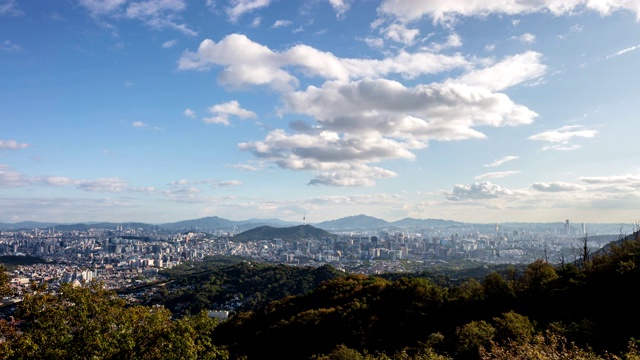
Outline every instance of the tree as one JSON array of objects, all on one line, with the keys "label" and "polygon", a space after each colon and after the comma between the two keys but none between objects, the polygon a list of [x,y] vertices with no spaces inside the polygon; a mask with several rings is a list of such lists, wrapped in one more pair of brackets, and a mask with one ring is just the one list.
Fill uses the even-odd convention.
[{"label": "tree", "polygon": [[496,333],[495,328],[485,321],[473,321],[456,330],[456,334],[458,338],[457,354],[460,358],[473,359],[479,358],[480,350],[484,348],[490,348]]},{"label": "tree", "polygon": [[4,265],[0,264],[0,299],[6,296],[7,296],[11,295],[12,291],[11,287],[10,286],[10,276],[7,271],[6,267]]},{"label": "tree", "polygon": [[38,291],[25,297],[18,310],[18,314],[26,323],[23,333],[6,342],[3,354],[6,359],[194,359],[202,358],[213,359],[227,358],[228,354],[211,345],[209,337],[216,324],[215,320],[203,318],[206,314],[173,322],[171,312],[162,307],[129,306],[113,292],[105,289],[101,283],[93,282],[84,286],[75,286],[64,283],[56,294],[44,291]]},{"label": "tree", "polygon": [[528,341],[531,340],[535,332],[534,324],[530,321],[528,317],[511,311],[501,315],[503,316],[494,318],[496,333],[496,339],[502,344],[514,343],[523,344]]}]

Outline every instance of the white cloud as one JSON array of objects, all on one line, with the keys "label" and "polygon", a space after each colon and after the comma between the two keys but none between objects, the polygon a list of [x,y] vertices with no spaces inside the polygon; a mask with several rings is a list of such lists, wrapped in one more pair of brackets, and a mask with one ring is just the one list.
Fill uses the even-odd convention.
[{"label": "white cloud", "polygon": [[0,43],[0,50],[10,53],[20,53],[24,51],[24,49],[20,46],[16,44],[9,40],[5,40],[1,42]]},{"label": "white cloud", "polygon": [[502,90],[532,80],[541,78],[546,72],[547,66],[541,63],[542,54],[532,51],[531,51],[507,57],[501,61],[491,66],[482,69],[476,70],[464,75],[456,80],[471,85],[485,87],[492,90]]},{"label": "white cloud", "polygon": [[564,192],[581,191],[586,189],[585,187],[577,184],[568,183],[566,182],[557,181],[555,182],[545,182],[535,183],[531,185],[531,188],[538,191],[547,192]]},{"label": "white cloud", "polygon": [[592,138],[596,136],[598,132],[596,130],[588,129],[578,125],[569,125],[571,126],[566,126],[553,130],[546,131],[535,135],[531,136],[527,139],[555,143],[567,144],[571,139],[576,138]]},{"label": "white cloud", "polygon": [[[218,77],[219,83],[234,88],[265,85],[283,92],[281,113],[293,113],[309,116],[319,124],[291,134],[280,129],[271,131],[264,140],[239,144],[240,149],[252,152],[256,157],[285,169],[315,171],[317,176],[309,183],[337,186],[371,185],[376,179],[396,176],[393,172],[371,165],[377,161],[415,158],[414,150],[426,147],[429,140],[458,140],[487,137],[476,128],[484,126],[514,126],[531,123],[538,115],[526,107],[515,103],[505,94],[495,92],[542,76],[546,69],[539,53],[529,52],[508,57],[496,64],[477,70],[472,70],[457,79],[449,79],[442,83],[420,84],[408,87],[399,82],[381,78],[390,75],[399,75],[404,79],[414,79],[425,74],[437,74],[457,69],[469,70],[473,65],[460,54],[448,55],[438,54],[422,49],[413,53],[402,50],[381,59],[342,58],[302,44],[280,51],[274,51],[239,34],[230,34],[218,42],[208,39],[202,41],[197,51],[183,53],[178,65],[181,70],[207,70],[215,66],[223,67]],[[230,125],[229,116],[241,114],[231,111],[221,111],[220,106],[209,111],[214,115],[203,120],[207,122]],[[319,77],[325,81],[320,85],[294,92],[300,82],[296,76]],[[453,32],[441,48],[459,46],[462,40]]]},{"label": "white cloud", "polygon": [[194,118],[197,116],[196,112],[188,108],[184,110],[183,115],[187,117]]},{"label": "white cloud", "polygon": [[73,186],[77,189],[89,192],[135,192],[152,193],[156,190],[152,187],[145,187],[139,188],[130,186],[126,181],[119,178],[101,178],[92,180],[74,179],[66,177],[56,176],[44,176],[30,177],[21,173],[14,171],[9,168],[4,166],[0,166],[0,187],[21,187],[37,185],[56,186]]},{"label": "white cloud", "polygon": [[256,10],[262,8],[269,6],[272,0],[229,0],[230,6],[226,8],[226,12],[231,22],[235,23],[243,14],[251,12]]},{"label": "white cloud", "polygon": [[494,172],[486,173],[476,176],[475,179],[478,180],[493,179],[502,178],[515,174],[519,173],[519,171],[503,171],[501,172]]},{"label": "white cloud", "polygon": [[437,73],[470,65],[460,54],[450,56],[426,52],[408,53],[402,50],[395,56],[380,60],[339,58],[331,53],[321,51],[306,45],[297,45],[282,52],[275,52],[263,45],[259,44],[240,34],[230,34],[217,43],[209,39],[203,40],[196,52],[185,51],[179,61],[179,70],[207,70],[216,65],[225,67],[218,76],[219,83],[235,88],[240,88],[247,85],[266,85],[280,91],[291,91],[298,86],[299,80],[283,68],[289,66],[299,69],[304,76],[319,76],[323,78],[344,80],[368,77],[378,77],[390,74],[399,74],[407,78],[413,78],[420,75]]},{"label": "white cloud", "polygon": [[254,112],[241,108],[238,101],[233,100],[226,103],[219,104],[211,106],[208,110],[212,113],[218,113],[237,116],[242,119],[253,118],[257,117]]},{"label": "white cloud", "polygon": [[488,164],[485,164],[484,167],[496,167],[501,165],[507,162],[519,159],[519,156],[506,156],[504,157],[499,159],[495,159],[492,163]]},{"label": "white cloud", "polygon": [[239,186],[243,184],[243,182],[239,180],[229,180],[227,181],[222,181],[218,182],[213,185],[214,188],[227,187],[235,187]]},{"label": "white cloud", "polygon": [[244,35],[236,34],[230,34],[217,43],[209,39],[205,39],[200,45],[197,52],[185,52],[179,60],[179,68],[183,70],[205,70],[214,65],[226,66],[217,79],[220,84],[238,88],[247,85],[267,85],[280,90],[288,90],[297,86],[298,82],[296,78],[280,68],[278,55],[265,46],[253,42]]},{"label": "white cloud", "polygon": [[404,22],[411,22],[427,16],[437,23],[448,23],[459,17],[483,17],[493,14],[499,14],[514,15],[548,11],[555,15],[572,14],[584,8],[606,16],[616,11],[624,10],[633,12],[640,19],[640,8],[635,1],[618,0],[604,1],[582,0],[549,0],[533,1],[505,0],[483,1],[472,0],[440,1],[389,0],[383,0],[378,10],[380,14],[390,16]]},{"label": "white cloud", "polygon": [[240,164],[236,164],[228,165],[227,167],[245,171],[258,171],[264,168],[263,164],[258,166],[245,163],[238,163]]},{"label": "white cloud", "polygon": [[89,10],[93,16],[107,14],[115,11],[119,9],[127,0],[79,0],[80,4]]},{"label": "white cloud", "polygon": [[204,123],[211,124],[217,124],[222,125],[229,126],[230,124],[228,117],[225,115],[219,115],[217,116],[205,117],[202,119]]},{"label": "white cloud", "polygon": [[26,186],[32,184],[32,180],[24,175],[18,172],[12,171],[9,169],[4,168],[0,168],[0,187],[19,187]]},{"label": "white cloud", "polygon": [[384,44],[384,40],[381,38],[372,37],[368,37],[363,39],[362,39],[369,47],[376,48],[383,48]]},{"label": "white cloud", "polygon": [[384,37],[393,41],[407,45],[413,44],[416,38],[421,32],[417,29],[411,29],[402,24],[395,23],[388,26],[380,29],[380,32]]},{"label": "white cloud", "polygon": [[5,149],[12,150],[16,150],[25,148],[30,147],[30,145],[26,143],[18,143],[17,141],[13,140],[0,140],[0,150]]},{"label": "white cloud", "polygon": [[293,22],[289,20],[278,20],[274,22],[274,24],[270,27],[273,28],[279,28],[288,26],[292,24]]},{"label": "white cloud", "polygon": [[535,42],[536,38],[536,36],[530,33],[526,33],[516,37],[514,35],[513,39],[515,39],[523,43],[527,43],[530,44]]},{"label": "white cloud", "polygon": [[[242,181],[236,180],[218,181],[213,179],[197,180],[191,180],[182,179],[170,182],[168,185],[173,187],[177,186],[182,187],[189,185],[203,185],[208,184],[213,185],[211,186],[215,188],[224,187],[233,187],[237,186],[242,185]],[[195,187],[191,186],[191,189],[195,189]]]},{"label": "white cloud", "polygon": [[613,54],[607,56],[606,59],[609,59],[618,56],[640,49],[640,45],[636,45],[634,46],[628,47]]},{"label": "white cloud", "polygon": [[117,178],[101,178],[94,180],[81,180],[77,182],[77,188],[85,191],[92,192],[121,192],[132,189],[129,186],[124,180]]},{"label": "white cloud", "polygon": [[252,22],[251,25],[252,28],[256,28],[260,26],[261,24],[262,18],[260,17],[255,17]]},{"label": "white cloud", "polygon": [[210,123],[226,125],[230,125],[229,116],[235,116],[241,119],[256,118],[257,116],[254,112],[241,108],[238,101],[234,100],[226,103],[223,103],[211,106],[208,110],[211,114],[214,114],[214,116],[208,118],[204,118],[203,121],[207,123]]},{"label": "white cloud", "polygon": [[478,182],[468,185],[455,185],[452,191],[446,192],[445,195],[446,199],[452,201],[464,201],[469,200],[490,199],[513,195],[513,191],[499,186],[490,182]]},{"label": "white cloud", "polygon": [[433,43],[429,46],[425,48],[427,50],[431,52],[439,52],[446,49],[453,48],[457,48],[462,46],[462,40],[457,33],[451,33],[447,38],[446,42],[442,43]]},{"label": "white cloud", "polygon": [[375,185],[375,179],[388,178],[398,176],[394,172],[377,167],[372,167],[362,166],[343,171],[323,172],[316,175],[316,177],[309,182],[309,185],[320,185],[340,187],[369,186]]},{"label": "white cloud", "polygon": [[336,17],[339,18],[343,18],[345,14],[350,8],[350,0],[328,0],[330,4],[336,12]]},{"label": "white cloud", "polygon": [[20,16],[24,15],[24,12],[18,8],[17,3],[16,5],[16,0],[7,0],[0,3],[0,16]]},{"label": "white cloud", "polygon": [[141,121],[136,121],[132,123],[132,127],[133,126],[140,129],[146,129],[158,131],[162,131],[165,130],[161,127],[155,126],[150,125],[152,124],[145,123]]},{"label": "white cloud", "polygon": [[166,41],[162,44],[162,48],[169,48],[173,47],[177,44],[177,40],[173,39],[174,40],[170,40]]},{"label": "white cloud", "polygon": [[325,82],[321,88],[310,86],[305,90],[284,95],[283,100],[287,110],[312,116],[324,129],[358,134],[378,133],[388,137],[423,140],[459,140],[473,138],[482,138],[486,136],[472,128],[476,126],[511,126],[531,123],[537,114],[523,106],[513,103],[506,95],[494,93],[486,89],[453,83],[421,85],[409,88],[395,81],[379,79],[355,81],[347,84],[335,81]]},{"label": "white cloud", "polygon": [[[189,28],[186,24],[177,22],[179,21],[178,14],[186,8],[186,4],[184,0],[152,0],[133,2],[127,2],[127,0],[80,0],[80,4],[90,11],[92,16],[96,18],[101,17],[110,17],[116,19],[122,19],[139,20],[149,27],[160,30],[165,29],[172,29],[177,30],[188,36],[196,36],[197,32]],[[108,28],[113,28],[113,25],[106,24]]]},{"label": "white cloud", "polygon": [[268,134],[264,141],[249,143],[242,143],[237,146],[242,150],[250,151],[259,158],[270,161],[282,168],[292,170],[303,170],[320,171],[310,183],[315,185],[350,186],[372,185],[375,179],[396,176],[394,172],[375,167],[370,167],[365,163],[398,158],[412,159],[416,156],[407,149],[423,145],[399,142],[374,136],[366,137],[345,135],[341,137],[336,133],[325,131],[315,134],[288,134],[281,130],[274,130]]},{"label": "white cloud", "polygon": [[571,151],[576,150],[581,148],[581,146],[576,144],[561,144],[557,145],[551,145],[545,146],[541,149],[544,151],[552,150],[553,151]]},{"label": "white cloud", "polygon": [[583,181],[589,184],[608,184],[625,185],[640,186],[640,175],[633,175],[630,174],[626,175],[605,176],[601,177],[580,177],[579,180]]}]

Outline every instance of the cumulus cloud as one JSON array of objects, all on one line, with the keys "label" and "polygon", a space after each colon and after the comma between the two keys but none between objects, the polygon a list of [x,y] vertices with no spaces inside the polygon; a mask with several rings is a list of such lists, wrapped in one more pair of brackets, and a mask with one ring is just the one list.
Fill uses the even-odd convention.
[{"label": "cumulus cloud", "polygon": [[332,7],[336,12],[336,18],[340,18],[344,17],[345,13],[350,9],[350,0],[329,0],[329,2]]},{"label": "cumulus cloud", "polygon": [[492,172],[479,175],[475,177],[476,180],[493,179],[502,178],[515,174],[519,173],[519,171],[504,171],[500,172]]},{"label": "cumulus cloud", "polygon": [[386,38],[393,41],[407,45],[413,44],[416,38],[420,33],[419,29],[412,28],[414,29],[409,28],[402,24],[395,23],[388,26],[380,29],[380,34]]},{"label": "cumulus cloud", "polygon": [[504,157],[499,159],[495,159],[492,163],[488,164],[485,164],[484,167],[496,167],[501,165],[507,162],[519,159],[519,156],[506,156]]},{"label": "cumulus cloud", "polygon": [[462,40],[460,36],[456,33],[451,33],[447,38],[446,42],[442,43],[433,43],[429,46],[423,48],[432,52],[439,52],[446,49],[453,48],[457,48],[462,46]]},{"label": "cumulus cloud", "polygon": [[258,9],[266,7],[270,5],[271,0],[229,0],[230,6],[227,7],[225,11],[228,16],[230,21],[234,23],[243,15],[246,13],[249,13]]},{"label": "cumulus cloud", "polygon": [[136,121],[131,123],[132,126],[139,129],[143,129],[159,131],[163,131],[164,129],[161,127],[157,126],[153,126],[150,124],[140,121]]},{"label": "cumulus cloud", "polygon": [[395,56],[379,60],[373,59],[361,59],[339,58],[329,52],[324,52],[301,43],[281,52],[276,52],[261,44],[254,42],[244,35],[238,34],[230,34],[217,43],[209,38],[202,41],[196,52],[186,51],[179,60],[178,67],[182,70],[207,70],[215,66],[220,66],[224,68],[218,76],[218,83],[238,89],[248,85],[265,85],[280,91],[290,91],[298,87],[299,79],[285,69],[291,67],[299,70],[302,75],[309,77],[319,76],[325,79],[347,80],[368,77],[379,77],[391,74],[399,74],[407,78],[413,78],[421,75],[438,73],[470,65],[459,53],[451,56],[424,52],[408,53],[402,50]]},{"label": "cumulus cloud", "polygon": [[543,150],[555,150],[568,151],[577,149],[580,146],[573,144],[569,144],[569,141],[575,138],[592,138],[596,136],[598,132],[596,130],[588,129],[578,125],[569,125],[556,129],[543,132],[529,137],[528,139],[553,143],[553,145],[544,147]]},{"label": "cumulus cloud", "polygon": [[256,156],[262,159],[272,161],[283,169],[320,171],[309,184],[316,185],[345,186],[353,186],[372,185],[375,179],[392,177],[397,175],[390,171],[375,167],[369,167],[366,163],[399,158],[413,159],[415,155],[409,151],[410,148],[423,145],[405,143],[373,136],[367,137],[357,137],[346,134],[342,136],[334,132],[324,131],[317,134],[288,134],[281,130],[274,130],[268,134],[264,141],[238,144],[239,149],[252,152]]},{"label": "cumulus cloud", "polygon": [[162,48],[169,48],[173,47],[177,44],[177,40],[173,39],[173,40],[166,41],[162,44]]},{"label": "cumulus cloud", "polygon": [[[197,50],[184,52],[177,67],[183,70],[208,70],[214,67],[222,67],[218,77],[218,83],[233,88],[252,86],[266,86],[282,92],[280,113],[290,113],[308,116],[318,123],[313,126],[292,126],[293,134],[280,129],[271,131],[262,141],[246,142],[238,145],[241,150],[250,151],[258,158],[285,169],[314,171],[317,175],[309,184],[339,186],[354,186],[371,185],[376,179],[392,177],[396,173],[371,165],[386,160],[415,159],[414,150],[425,148],[430,140],[451,141],[486,137],[478,128],[485,126],[515,126],[531,123],[538,115],[525,106],[515,103],[506,95],[497,91],[541,77],[546,70],[539,53],[529,52],[512,56],[480,69],[473,69],[474,64],[460,54],[444,55],[427,48],[412,52],[401,50],[380,59],[341,58],[301,43],[277,52],[240,34],[230,34],[218,42],[208,39],[202,41]],[[438,83],[410,85],[383,78],[397,74],[403,79],[415,79],[426,74],[439,74],[456,69],[468,70],[465,75]],[[213,116],[205,118],[205,122],[230,125],[229,116],[243,117],[236,102],[234,111],[228,110],[234,103],[226,103],[210,109]],[[322,84],[297,91],[300,76],[324,80]],[[459,46],[462,40],[453,32],[441,48]]]},{"label": "cumulus cloud", "polygon": [[4,149],[11,150],[15,150],[22,149],[30,147],[30,145],[26,143],[20,143],[14,140],[0,140],[0,150]]},{"label": "cumulus cloud", "polygon": [[187,117],[194,118],[197,116],[196,112],[188,108],[184,110],[183,115]]},{"label": "cumulus cloud", "polygon": [[535,183],[531,185],[531,188],[538,191],[547,192],[567,192],[585,190],[585,187],[577,184],[570,183],[557,181],[558,182],[545,182]]},{"label": "cumulus cloud", "polygon": [[292,24],[293,22],[289,20],[278,20],[274,22],[274,24],[270,27],[273,28],[279,28],[288,26]]},{"label": "cumulus cloud", "polygon": [[256,118],[257,116],[254,112],[241,108],[238,101],[234,100],[229,102],[215,105],[211,106],[208,111],[215,116],[207,118],[202,119],[205,123],[209,123],[226,125],[230,125],[229,116],[235,116],[241,119]]},{"label": "cumulus cloud", "polygon": [[510,15],[527,14],[537,12],[550,12],[555,15],[570,14],[585,9],[596,12],[605,16],[620,10],[630,11],[636,14],[636,17],[640,18],[640,9],[635,1],[602,1],[580,0],[559,0],[525,1],[513,0],[479,1],[474,0],[440,1],[389,0],[388,0],[384,0],[377,11],[383,15],[392,17],[404,22],[411,22],[427,16],[437,23],[448,23],[459,17],[483,17],[493,14],[501,14]]},{"label": "cumulus cloud", "polygon": [[527,43],[530,44],[535,42],[536,38],[536,36],[530,33],[526,33],[519,36],[514,36],[513,39],[515,39],[523,43]]},{"label": "cumulus cloud", "polygon": [[525,107],[514,103],[504,94],[494,93],[486,89],[451,82],[440,84],[418,85],[410,89],[395,81],[381,79],[371,80],[368,79],[349,83],[334,81],[325,82],[321,88],[309,86],[306,90],[287,94],[282,97],[288,111],[309,115],[318,121],[322,127],[328,130],[359,134],[376,133],[395,138],[425,140],[459,140],[473,138],[482,138],[486,136],[473,128],[477,126],[511,126],[531,123],[537,114]]},{"label": "cumulus cloud", "polygon": [[468,185],[454,185],[453,190],[445,193],[446,200],[457,201],[476,200],[497,198],[512,195],[513,191],[499,186],[490,182],[478,182]]},{"label": "cumulus cloud", "polygon": [[194,36],[198,33],[191,29],[184,23],[180,23],[178,14],[186,8],[186,2],[183,0],[152,0],[133,2],[127,2],[127,0],[80,0],[80,4],[88,10],[94,18],[109,17],[115,19],[120,19],[139,20],[149,27],[160,30],[165,29],[173,29],[181,32],[186,35]]},{"label": "cumulus cloud", "polygon": [[376,179],[394,177],[398,175],[394,172],[377,167],[370,167],[361,165],[359,166],[353,166],[348,170],[328,172],[324,172],[317,174],[315,178],[310,181],[308,185],[321,185],[341,187],[358,186],[373,186]]}]

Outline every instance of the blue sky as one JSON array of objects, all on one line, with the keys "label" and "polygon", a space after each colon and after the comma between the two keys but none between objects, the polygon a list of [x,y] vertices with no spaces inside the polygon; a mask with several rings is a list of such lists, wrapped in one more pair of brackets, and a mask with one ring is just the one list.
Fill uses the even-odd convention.
[{"label": "blue sky", "polygon": [[198,0],[74,0],[54,1],[0,0],[0,223],[28,220],[64,222],[99,221],[140,221],[158,223],[215,215],[228,219],[271,218],[317,222],[363,213],[393,221],[404,217],[440,218],[472,222],[538,221],[613,222],[633,223],[640,215],[640,120],[640,0],[444,1],[385,0],[379,1],[320,0]]}]

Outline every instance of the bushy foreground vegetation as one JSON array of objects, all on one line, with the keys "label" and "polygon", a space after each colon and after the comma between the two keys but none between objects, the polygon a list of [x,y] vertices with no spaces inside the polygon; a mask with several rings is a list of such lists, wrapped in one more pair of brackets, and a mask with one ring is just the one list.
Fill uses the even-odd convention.
[{"label": "bushy foreground vegetation", "polygon": [[[553,266],[540,259],[521,272],[493,273],[480,280],[470,279],[457,286],[439,285],[428,279],[416,277],[393,280],[359,275],[334,277],[302,295],[289,296],[236,315],[220,324],[201,313],[176,319],[166,307],[128,306],[112,292],[104,290],[97,282],[83,287],[63,286],[56,295],[37,289],[25,298],[16,315],[22,323],[0,322],[4,342],[0,343],[0,358],[7,359],[187,359],[191,358],[310,359],[640,359],[635,339],[640,338],[640,315],[635,288],[640,280],[640,240],[635,236],[608,248],[608,254],[583,257],[583,262]],[[294,289],[296,281],[309,282],[309,272],[298,279],[292,275],[286,279]],[[251,282],[241,267],[236,267],[237,275]],[[281,270],[270,269],[266,273],[279,274]]]}]

